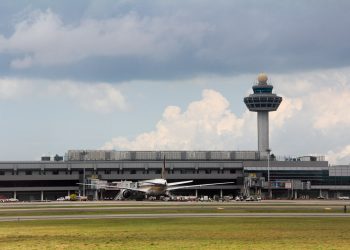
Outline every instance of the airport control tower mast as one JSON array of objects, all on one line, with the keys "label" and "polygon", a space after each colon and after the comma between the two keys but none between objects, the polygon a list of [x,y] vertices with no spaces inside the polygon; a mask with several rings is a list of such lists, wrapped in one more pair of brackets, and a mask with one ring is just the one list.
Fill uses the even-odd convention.
[{"label": "airport control tower mast", "polygon": [[248,109],[251,111],[257,112],[258,130],[258,150],[261,152],[267,152],[269,149],[269,120],[268,116],[270,111],[276,111],[282,101],[282,97],[276,95],[272,93],[273,86],[267,83],[268,78],[266,74],[262,73],[258,75],[258,83],[252,87],[254,94],[250,94],[249,96],[244,98],[244,101]]}]

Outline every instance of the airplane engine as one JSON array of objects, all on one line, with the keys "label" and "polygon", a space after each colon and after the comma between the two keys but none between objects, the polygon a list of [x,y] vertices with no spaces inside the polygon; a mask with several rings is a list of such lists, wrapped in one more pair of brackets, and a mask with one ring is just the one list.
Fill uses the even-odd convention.
[{"label": "airplane engine", "polygon": [[126,199],[132,196],[133,194],[134,193],[130,190],[124,190],[122,193],[123,198]]}]

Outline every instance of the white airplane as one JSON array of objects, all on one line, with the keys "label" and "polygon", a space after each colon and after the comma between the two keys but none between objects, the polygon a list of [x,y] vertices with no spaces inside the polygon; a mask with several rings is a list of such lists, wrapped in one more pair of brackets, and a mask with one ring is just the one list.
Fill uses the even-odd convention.
[{"label": "white airplane", "polygon": [[[97,184],[98,188],[104,189],[115,190],[120,190],[120,191],[116,199],[126,199],[132,196],[142,195],[145,196],[157,196],[155,197],[164,196],[169,196],[171,191],[181,189],[218,185],[232,184],[235,182],[229,182],[213,183],[205,184],[189,185],[181,186],[179,185],[190,183],[194,181],[192,180],[184,181],[168,183],[166,179],[166,175],[165,158],[164,158],[162,171],[161,174],[161,178],[157,179],[153,179],[141,181],[135,183],[135,187],[130,187],[130,185],[124,185],[131,182],[112,182],[117,185],[98,185]],[[95,184],[91,184],[77,183],[83,185],[96,186]]]}]

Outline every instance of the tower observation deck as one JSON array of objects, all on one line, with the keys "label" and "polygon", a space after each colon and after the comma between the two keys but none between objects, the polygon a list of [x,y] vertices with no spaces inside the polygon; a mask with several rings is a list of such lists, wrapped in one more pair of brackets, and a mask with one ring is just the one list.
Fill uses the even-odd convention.
[{"label": "tower observation deck", "polygon": [[254,93],[249,95],[249,96],[244,98],[244,101],[248,109],[251,111],[257,112],[258,142],[258,150],[262,152],[266,152],[269,148],[269,122],[268,113],[271,111],[276,111],[282,101],[282,97],[276,95],[272,93],[273,86],[267,83],[268,78],[267,75],[262,73],[258,77],[258,83],[252,87]]}]

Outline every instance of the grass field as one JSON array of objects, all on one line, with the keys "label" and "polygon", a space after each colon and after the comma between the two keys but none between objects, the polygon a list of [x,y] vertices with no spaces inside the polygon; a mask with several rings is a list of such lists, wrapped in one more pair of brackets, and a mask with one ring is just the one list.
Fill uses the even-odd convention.
[{"label": "grass field", "polygon": [[121,219],[99,220],[86,220],[34,221],[4,222],[0,223],[0,249],[128,249],[349,249],[350,243],[350,218],[182,218],[178,219]]}]

